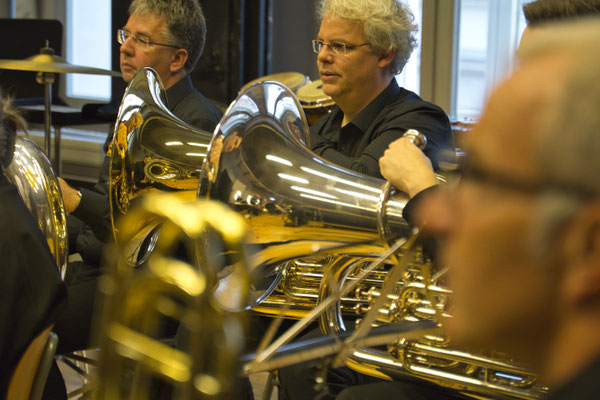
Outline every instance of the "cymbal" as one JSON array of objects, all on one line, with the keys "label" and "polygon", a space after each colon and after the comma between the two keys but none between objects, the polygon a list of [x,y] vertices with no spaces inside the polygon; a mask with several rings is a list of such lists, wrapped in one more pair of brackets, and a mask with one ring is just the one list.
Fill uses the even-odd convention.
[{"label": "cymbal", "polygon": [[121,73],[114,71],[84,66],[81,66],[68,63],[64,58],[51,54],[37,54],[26,59],[20,60],[0,59],[0,69],[29,71],[55,73],[78,73],[85,74],[108,75],[115,77],[121,77]]}]

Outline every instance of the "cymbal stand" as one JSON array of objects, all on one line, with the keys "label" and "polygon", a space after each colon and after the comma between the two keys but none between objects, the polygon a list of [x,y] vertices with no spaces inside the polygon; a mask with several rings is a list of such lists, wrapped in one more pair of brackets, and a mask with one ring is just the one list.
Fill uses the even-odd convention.
[{"label": "cymbal stand", "polygon": [[[51,72],[38,72],[36,76],[36,81],[41,84],[45,85],[44,102],[44,123],[45,127],[44,146],[44,151],[50,160],[51,158],[53,169],[58,177],[60,174],[60,133],[58,129],[55,130],[54,153],[54,157],[51,156],[51,107],[52,85],[55,81],[55,74]],[[54,55],[54,50],[48,46],[50,42],[46,41],[46,46],[42,48],[40,53],[43,54]]]}]

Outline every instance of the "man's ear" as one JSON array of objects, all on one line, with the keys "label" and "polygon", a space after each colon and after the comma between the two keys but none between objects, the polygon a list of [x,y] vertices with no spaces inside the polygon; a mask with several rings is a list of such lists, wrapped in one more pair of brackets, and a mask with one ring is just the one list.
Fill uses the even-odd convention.
[{"label": "man's ear", "polygon": [[172,56],[172,59],[170,65],[170,72],[174,74],[177,73],[184,68],[186,62],[188,58],[188,54],[187,50],[183,49],[176,49]]},{"label": "man's ear", "polygon": [[385,68],[389,66],[393,60],[395,55],[396,50],[391,50],[379,56],[378,67],[381,68]]},{"label": "man's ear", "polygon": [[600,202],[593,202],[582,209],[574,220],[570,223],[564,236],[565,257],[563,261],[568,264],[565,267],[564,281],[565,299],[572,305],[578,307],[594,302],[600,305]]}]

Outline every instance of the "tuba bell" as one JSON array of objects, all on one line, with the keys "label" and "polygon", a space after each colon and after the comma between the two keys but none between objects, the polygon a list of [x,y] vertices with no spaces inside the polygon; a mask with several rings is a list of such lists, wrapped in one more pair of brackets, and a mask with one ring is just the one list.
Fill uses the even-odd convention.
[{"label": "tuba bell", "polygon": [[402,210],[408,198],[400,194],[384,204],[381,198],[385,181],[364,175],[332,164],[312,153],[307,147],[308,135],[306,120],[296,97],[284,86],[276,82],[265,82],[249,88],[232,103],[216,130],[200,178],[198,197],[221,201],[242,215],[250,226],[249,240],[256,248],[252,263],[254,276],[263,280],[254,289],[249,307],[262,311],[268,311],[261,304],[275,289],[293,260],[316,253],[327,254],[337,257],[341,254],[381,254],[386,246],[378,240],[388,231],[395,236],[407,235],[411,232],[402,217]]},{"label": "tuba bell", "polygon": [[23,201],[33,216],[47,240],[48,245],[54,257],[62,279],[66,273],[68,253],[68,238],[66,222],[66,214],[60,189],[59,183],[48,159],[41,149],[29,139],[21,137],[16,137],[12,162],[3,170],[8,179],[15,185]]},{"label": "tuba bell", "polygon": [[[141,196],[156,192],[172,192],[185,201],[195,200],[199,176],[213,133],[195,128],[179,119],[168,110],[165,92],[159,75],[152,68],[144,68],[137,72],[127,87],[119,109],[112,142],[109,149],[111,160],[109,187],[111,216],[115,240],[119,240],[117,219],[127,214],[129,209]],[[157,238],[158,225],[152,220],[135,221],[138,232],[122,250],[128,254],[129,261],[134,264],[143,262],[143,256],[151,251]],[[122,246],[126,244],[116,242]]]}]

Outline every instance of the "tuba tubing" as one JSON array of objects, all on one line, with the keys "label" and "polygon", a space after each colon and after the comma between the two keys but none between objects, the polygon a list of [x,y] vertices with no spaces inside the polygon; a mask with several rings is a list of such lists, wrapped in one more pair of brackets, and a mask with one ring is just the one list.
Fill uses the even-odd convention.
[{"label": "tuba tubing", "polygon": [[112,142],[108,151],[111,157],[109,186],[111,217],[115,239],[130,262],[135,265],[143,262],[145,256],[151,252],[156,241],[157,223],[150,217],[145,220],[135,221],[139,233],[128,239],[128,243],[121,243],[116,222],[120,217],[127,215],[129,208],[143,196],[151,193],[168,192],[176,193],[179,198],[189,202],[195,200],[199,176],[213,134],[194,127],[180,120],[168,110],[166,94],[159,76],[152,68],[143,68],[134,75],[125,92],[119,109]]}]

